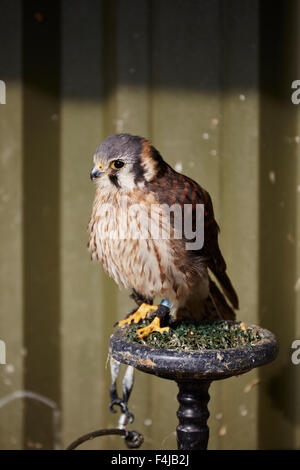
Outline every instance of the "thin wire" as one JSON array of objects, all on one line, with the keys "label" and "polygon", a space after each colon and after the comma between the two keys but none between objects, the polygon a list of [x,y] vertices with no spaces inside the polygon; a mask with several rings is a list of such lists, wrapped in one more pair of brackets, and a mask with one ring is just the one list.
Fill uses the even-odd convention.
[{"label": "thin wire", "polygon": [[80,445],[87,441],[92,440],[97,437],[107,435],[119,435],[125,438],[128,433],[128,431],[124,429],[113,428],[111,429],[103,429],[88,433],[80,437],[71,443],[66,449],[67,450],[73,450],[79,446]]},{"label": "thin wire", "polygon": [[137,448],[141,446],[144,441],[143,436],[139,433],[135,431],[129,431],[125,429],[114,428],[110,429],[103,429],[94,431],[84,435],[80,437],[71,443],[65,450],[73,450],[83,443],[93,439],[100,436],[111,435],[118,435],[125,438],[126,440],[127,447],[132,448]]}]

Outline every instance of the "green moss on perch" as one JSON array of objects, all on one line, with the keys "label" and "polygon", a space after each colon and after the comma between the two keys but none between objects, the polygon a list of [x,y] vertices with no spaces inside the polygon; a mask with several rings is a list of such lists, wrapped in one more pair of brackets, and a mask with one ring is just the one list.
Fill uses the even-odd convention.
[{"label": "green moss on perch", "polygon": [[169,332],[162,334],[155,332],[151,333],[141,340],[136,333],[137,330],[148,325],[151,321],[145,320],[137,324],[131,323],[126,329],[126,336],[130,341],[158,348],[185,350],[214,349],[225,349],[246,346],[252,347],[253,344],[261,339],[258,330],[254,327],[246,327],[244,323],[240,323],[229,321],[217,321],[212,323],[206,322],[193,323],[185,322],[180,322],[171,326]]}]

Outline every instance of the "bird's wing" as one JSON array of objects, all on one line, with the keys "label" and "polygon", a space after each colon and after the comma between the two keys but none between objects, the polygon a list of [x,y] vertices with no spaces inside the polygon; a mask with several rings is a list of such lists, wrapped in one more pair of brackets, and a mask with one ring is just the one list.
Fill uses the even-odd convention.
[{"label": "bird's wing", "polygon": [[226,272],[226,264],[219,247],[218,240],[219,227],[215,219],[212,202],[209,193],[189,177],[178,173],[169,167],[167,171],[157,180],[152,184],[152,188],[160,203],[164,203],[170,206],[174,204],[180,204],[183,210],[185,204],[190,204],[192,209],[193,229],[195,229],[196,215],[196,204],[204,204],[204,243],[202,248],[198,250],[188,250],[188,254],[196,264],[201,260],[205,259],[207,266],[216,277],[225,295],[235,309],[238,309],[238,298],[236,293]]}]

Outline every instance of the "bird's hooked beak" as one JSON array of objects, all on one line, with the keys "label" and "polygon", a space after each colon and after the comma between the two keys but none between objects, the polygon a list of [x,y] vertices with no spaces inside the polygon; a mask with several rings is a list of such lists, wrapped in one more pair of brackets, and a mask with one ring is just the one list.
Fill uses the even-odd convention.
[{"label": "bird's hooked beak", "polygon": [[104,173],[104,170],[98,166],[94,166],[91,171],[90,176],[90,178],[92,181],[100,176]]}]

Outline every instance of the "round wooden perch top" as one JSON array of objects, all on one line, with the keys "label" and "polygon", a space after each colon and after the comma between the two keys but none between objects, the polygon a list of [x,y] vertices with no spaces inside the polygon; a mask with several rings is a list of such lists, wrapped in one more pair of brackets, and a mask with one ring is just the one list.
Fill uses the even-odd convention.
[{"label": "round wooden perch top", "polygon": [[177,415],[179,422],[177,429],[177,436],[178,450],[206,450],[210,431],[207,425],[209,414],[207,406],[210,398],[208,392],[211,381],[224,379],[245,373],[256,367],[261,366],[275,359],[278,351],[278,344],[274,335],[270,331],[254,326],[250,326],[257,329],[261,339],[249,345],[234,348],[222,349],[183,350],[155,348],[128,340],[126,336],[126,330],[120,328],[110,337],[110,354],[115,360],[132,366],[144,372],[156,375],[163,378],[173,380],[177,382],[179,390],[177,397],[179,404]]},{"label": "round wooden perch top", "polygon": [[239,375],[249,371],[254,368],[265,364],[275,359],[278,349],[278,344],[274,335],[270,331],[254,326],[250,326],[257,329],[262,339],[250,345],[235,348],[223,349],[181,350],[173,349],[160,349],[137,343],[130,341],[126,338],[126,330],[119,327],[110,339],[110,353],[112,357],[118,361],[132,366],[144,372],[156,375],[165,378],[173,380],[201,380],[210,381],[228,378],[234,375]]}]

